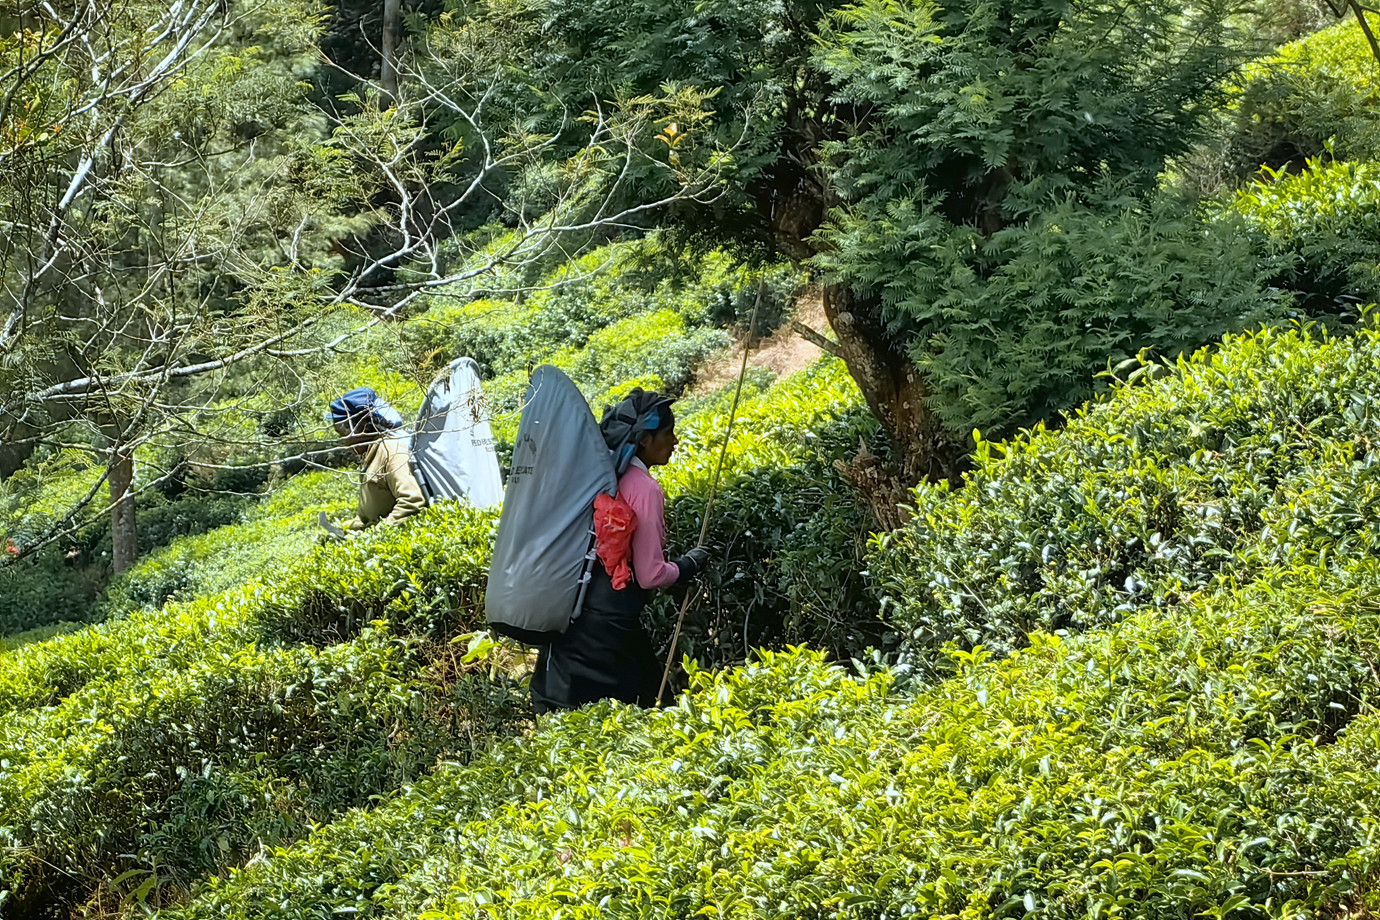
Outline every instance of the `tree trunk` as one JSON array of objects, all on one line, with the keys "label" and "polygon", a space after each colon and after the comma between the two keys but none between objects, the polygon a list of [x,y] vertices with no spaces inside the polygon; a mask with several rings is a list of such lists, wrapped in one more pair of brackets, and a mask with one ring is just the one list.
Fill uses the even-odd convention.
[{"label": "tree trunk", "polygon": [[382,32],[382,58],[380,76],[380,83],[389,103],[397,100],[398,90],[397,51],[401,6],[401,0],[384,0]]},{"label": "tree trunk", "polygon": [[923,479],[956,481],[961,477],[960,451],[935,420],[926,403],[927,393],[923,379],[908,355],[893,343],[879,321],[876,306],[859,300],[850,289],[840,284],[825,287],[823,300],[826,316],[837,335],[842,356],[872,412],[888,430],[904,453],[903,467],[898,472],[908,486]]},{"label": "tree trunk", "polygon": [[[963,452],[934,419],[928,407],[926,385],[908,354],[890,338],[882,321],[880,303],[862,300],[844,285],[826,285],[823,300],[826,316],[838,338],[840,354],[873,413],[891,435],[903,453],[902,468],[889,470],[874,456],[860,457],[848,469],[868,471],[864,477],[849,476],[876,507],[887,504],[921,480],[947,479],[956,484],[961,477]],[[815,234],[831,208],[840,204],[835,193],[819,181],[819,174],[810,168],[817,139],[806,130],[795,156],[782,156],[758,191],[758,206],[769,218],[770,238],[776,249],[799,263],[818,253],[819,241]],[[878,514],[882,527],[891,523],[891,515]]]},{"label": "tree trunk", "polygon": [[112,568],[115,575],[131,567],[136,560],[138,552],[135,497],[132,491],[134,468],[133,449],[118,444],[111,456],[107,479],[111,501]]}]

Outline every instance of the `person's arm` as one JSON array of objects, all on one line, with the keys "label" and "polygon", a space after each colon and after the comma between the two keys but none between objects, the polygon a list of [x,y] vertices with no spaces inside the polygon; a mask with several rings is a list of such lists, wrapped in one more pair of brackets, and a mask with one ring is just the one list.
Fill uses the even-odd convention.
[{"label": "person's arm", "polygon": [[400,443],[395,450],[391,452],[386,477],[387,484],[395,499],[393,509],[381,523],[395,525],[401,521],[420,512],[426,505],[424,494],[411,469],[407,449]]},{"label": "person's arm", "polygon": [[626,476],[627,488],[620,482],[620,493],[636,513],[638,523],[631,540],[632,567],[638,585],[647,590],[665,587],[676,583],[681,574],[680,568],[665,558],[665,495],[649,474],[634,478]]}]

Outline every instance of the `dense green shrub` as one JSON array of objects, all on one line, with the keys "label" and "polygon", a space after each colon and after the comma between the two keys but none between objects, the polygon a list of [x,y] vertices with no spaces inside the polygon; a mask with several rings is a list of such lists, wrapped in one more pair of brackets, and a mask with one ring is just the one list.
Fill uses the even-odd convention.
[{"label": "dense green shrub", "polygon": [[[54,543],[23,559],[5,558],[0,564],[0,634],[12,634],[64,621],[75,622],[89,621],[95,614],[95,601],[105,572],[99,567],[89,569],[81,566],[90,551],[81,537]],[[49,455],[36,454],[27,465],[0,483],[0,544],[26,549],[62,519],[65,513],[97,483],[100,473],[82,453],[70,449]]]},{"label": "dense green shrub", "polygon": [[[669,310],[661,310],[624,319],[595,333],[584,348],[568,348],[549,354],[543,360],[564,370],[588,398],[597,416],[604,405],[621,399],[634,386],[649,386],[676,396],[691,380],[697,366],[709,355],[728,344],[727,334],[715,329],[689,327],[682,314]],[[529,368],[491,380],[485,386],[486,397],[492,409],[495,438],[509,446],[520,419],[521,400],[529,377]]]},{"label": "dense green shrub", "polygon": [[1349,20],[1290,44],[1246,69],[1241,78],[1229,116],[1230,131],[1222,147],[1229,175],[1244,180],[1263,165],[1276,169],[1291,163],[1297,166],[1328,151],[1345,160],[1380,160],[1380,62],[1376,61],[1358,22]]},{"label": "dense green shrub", "polygon": [[1310,160],[1296,173],[1265,171],[1266,177],[1255,181],[1237,193],[1230,206],[1260,232],[1270,253],[1277,259],[1276,283],[1299,294],[1299,304],[1308,314],[1356,320],[1359,306],[1380,302],[1380,163],[1353,163]]},{"label": "dense green shrub", "polygon": [[118,681],[147,668],[177,672],[220,653],[227,647],[277,639],[332,641],[353,636],[382,620],[415,637],[447,638],[455,630],[478,628],[482,623],[482,595],[496,515],[463,506],[442,503],[398,527],[378,527],[339,542],[327,542],[293,560],[279,559],[276,569],[259,573],[262,579],[221,594],[134,613],[82,631],[30,644],[0,656],[0,711],[57,705],[93,682]]},{"label": "dense green shrub", "polygon": [[0,566],[0,635],[10,635],[63,622],[85,622],[94,619],[102,576],[99,568],[80,567],[65,557],[62,547],[53,544],[26,558]]},{"label": "dense green shrub", "polygon": [[1336,574],[1304,568],[1277,571],[1287,589],[1260,588],[1193,604],[1171,617],[1150,609],[1130,617],[1119,629],[1064,640],[1041,633],[1029,648],[995,664],[985,653],[953,652],[954,677],[906,698],[885,670],[857,679],[808,652],[774,653],[739,671],[693,674],[691,692],[668,710],[644,711],[607,703],[544,720],[530,736],[504,743],[469,766],[440,771],[375,812],[359,812],[219,882],[176,916],[180,920],[354,916],[374,918],[719,916],[724,917],[1085,917],[1336,916],[1374,900],[1375,834],[1380,830],[1377,719],[1347,722],[1374,702],[1380,569],[1366,560]]},{"label": "dense green shrub", "polygon": [[922,486],[915,492],[916,516],[906,528],[879,537],[870,566],[890,619],[918,645],[937,646],[951,640],[1001,650],[1019,646],[1034,629],[1076,629],[1109,624],[1141,606],[1169,609],[1219,577],[1246,581],[1264,566],[1336,556],[1368,555],[1380,548],[1379,452],[1373,440],[1380,399],[1380,333],[1367,329],[1349,340],[1295,329],[1229,338],[1222,348],[1181,361],[1160,379],[1119,389],[1079,413],[1062,432],[1037,431],[1005,443],[980,442],[964,487]]},{"label": "dense green shrub", "polygon": [[[289,520],[280,504],[268,506],[260,493],[228,494],[187,488],[170,497],[155,489],[140,493],[137,513],[140,560],[108,585],[110,538],[108,518],[103,517],[71,536],[0,568],[0,634],[10,634],[54,623],[91,621],[130,609],[156,607],[172,596],[216,593],[255,577],[277,556],[294,553],[307,545],[299,539],[314,529],[317,510],[340,511],[343,478],[320,474],[296,479],[287,487],[291,500],[300,504]],[[47,465],[17,475],[8,485],[7,508],[0,509],[7,536],[22,546],[54,524],[79,496],[75,489],[89,487],[88,479],[96,474],[80,462],[72,470],[58,471],[52,488],[43,484]],[[260,474],[253,470],[243,484],[257,484]],[[218,483],[228,485],[234,479],[228,472]]]},{"label": "dense green shrub", "polygon": [[[180,538],[196,536],[221,527],[241,522],[254,502],[253,494],[239,495],[223,494],[189,490],[171,499],[154,490],[147,490],[138,497],[137,510],[138,549],[140,554],[147,554],[169,545]],[[106,565],[111,551],[110,522],[108,516],[103,515],[82,531],[76,540],[83,560]]]},{"label": "dense green shrub", "polygon": [[[433,767],[438,757],[464,757],[510,727],[526,708],[525,696],[503,673],[474,674],[444,642],[453,627],[478,624],[494,516],[438,506],[402,528],[381,528],[313,551],[280,576],[217,598],[173,605],[11,651],[0,662],[0,852],[0,901],[23,913],[84,897],[99,884],[118,895],[151,878],[180,890],[193,879],[242,862],[265,847],[289,840],[339,810],[395,789]],[[344,633],[344,644],[325,647],[276,643],[276,636],[331,641]],[[393,636],[384,618],[409,631],[407,639]]]},{"label": "dense green shrub", "polygon": [[[841,362],[829,358],[742,402],[713,507],[708,541],[715,549],[715,561],[697,580],[679,651],[710,667],[746,659],[753,649],[803,643],[846,655],[883,642],[885,630],[863,573],[866,537],[875,526],[870,513],[832,465],[856,453],[859,436],[874,437],[876,421],[860,407],[860,396]],[[668,494],[668,538],[672,554],[686,550],[698,539],[710,487],[718,464],[731,405],[731,385],[720,399],[691,409],[677,420],[681,444],[672,463],[656,473]],[[658,646],[666,649],[680,602],[678,594],[662,594],[648,613]]]},{"label": "dense green shrub", "polygon": [[156,608],[171,598],[216,594],[275,572],[313,547],[320,532],[316,516],[323,511],[337,518],[347,511],[354,484],[348,476],[340,473],[321,472],[299,475],[272,489],[244,511],[244,522],[215,528],[202,535],[182,538],[144,557],[110,584],[102,605],[107,613]]},{"label": "dense green shrub", "polygon": [[405,327],[409,344],[438,368],[458,355],[473,358],[487,376],[501,373],[521,362],[521,349],[529,341],[522,336],[524,319],[528,311],[518,304],[510,301],[480,299],[457,304],[438,302]]},{"label": "dense green shrub", "polygon": [[[502,299],[496,294],[462,302],[439,301],[407,325],[404,334],[411,347],[437,364],[461,354],[473,357],[489,374],[498,376],[527,369],[562,353],[597,353],[608,344],[598,340],[600,331],[638,316],[666,311],[680,314],[690,326],[745,327],[760,287],[764,296],[758,327],[769,331],[786,317],[802,279],[788,266],[746,267],[719,250],[693,255],[667,251],[659,235],[653,233],[649,238],[609,244],[560,265],[522,287],[532,288],[518,299]],[[636,376],[638,372],[614,374],[614,379]]]},{"label": "dense green shrub", "polygon": [[[119,897],[149,882],[175,893],[197,878],[243,862],[266,846],[288,841],[340,810],[393,790],[431,769],[439,757],[464,758],[510,727],[526,709],[525,695],[504,673],[475,674],[445,642],[457,628],[478,626],[495,515],[442,504],[397,527],[379,527],[337,543],[299,545],[292,558],[269,559],[255,547],[259,581],[220,596],[145,610],[87,630],[25,645],[0,658],[0,903],[22,914],[80,900],[98,887]],[[316,512],[308,499],[323,483],[306,479],[265,502],[263,524],[292,523]],[[266,531],[248,524],[224,529],[238,539]],[[226,562],[216,577],[243,571],[244,559]],[[155,583],[157,568],[150,566],[131,585]]]},{"label": "dense green shrub", "polygon": [[1267,276],[1239,219],[1228,216],[1208,220],[1164,196],[1137,198],[1106,187],[1086,193],[1097,200],[1089,205],[1067,199],[987,236],[965,223],[946,225],[942,207],[890,202],[885,213],[866,211],[839,226],[840,256],[824,260],[841,281],[881,297],[891,323],[913,331],[912,357],[926,374],[932,411],[956,437],[966,438],[975,427],[995,437],[1056,417],[1093,396],[1098,372],[1146,350],[1171,358],[1222,336],[1280,317],[1286,300],[1266,287]]},{"label": "dense green shrub", "polygon": [[[496,516],[461,507],[437,506],[395,528],[378,527],[340,542],[319,543],[303,529],[318,507],[331,507],[341,479],[298,477],[250,511],[250,520],[177,544],[137,566],[120,586],[127,616],[0,655],[0,755],[11,797],[0,800],[0,832],[16,850],[1,869],[12,904],[36,905],[80,897],[97,884],[118,895],[150,881],[168,890],[242,862],[257,846],[289,841],[309,826],[374,792],[385,792],[430,768],[438,753],[461,757],[511,728],[519,700],[506,677],[472,678],[444,640],[482,623],[482,594]],[[866,424],[856,412],[857,392],[839,362],[830,360],[777,386],[752,390],[742,405],[716,514],[724,555],[705,581],[683,647],[707,662],[742,658],[735,605],[744,604],[752,644],[812,639],[843,651],[857,649],[877,622],[857,567],[869,522],[849,497],[829,493],[837,484],[829,460],[845,454]],[[683,454],[665,473],[677,533],[696,529],[730,404],[728,392],[697,398],[682,416]],[[137,593],[167,585],[168,571],[193,575],[181,591],[189,595],[247,572],[249,565],[258,579],[226,594],[151,607],[132,603]],[[338,655],[337,701],[299,696],[319,657]],[[368,682],[374,645],[398,651],[372,697],[353,682]],[[338,749],[321,739],[334,716],[320,709],[332,704],[363,721],[332,724]],[[372,765],[351,785],[340,771],[354,756]],[[669,634],[668,605],[651,616],[661,641]],[[283,708],[279,721],[265,728],[254,714]],[[52,832],[60,815],[71,831]],[[248,747],[265,755],[245,763]],[[41,848],[28,841],[52,835]]]},{"label": "dense green shrub", "polygon": [[139,550],[141,554],[169,545],[180,537],[199,535],[214,529],[242,521],[253,496],[186,492],[173,501],[151,503],[146,507],[141,507],[138,520]]},{"label": "dense green shrub", "polygon": [[[454,713],[446,686],[423,678],[412,643],[371,628],[351,642],[321,650],[307,646],[261,647],[222,642],[182,669],[132,668],[122,678],[91,683],[59,704],[10,719],[0,734],[0,845],[6,852],[0,886],[20,916],[43,905],[85,895],[92,882],[131,872],[181,884],[295,837],[333,813],[404,785],[459,748],[459,721],[480,715]],[[505,705],[499,693],[489,702]]]},{"label": "dense green shrub", "polygon": [[289,569],[264,590],[262,614],[267,629],[295,640],[332,641],[352,635],[379,619],[415,635],[447,636],[456,631],[483,627],[483,596],[497,515],[462,504],[437,504],[395,527],[379,526],[337,542],[328,542]]},{"label": "dense green shrub", "polygon": [[784,270],[774,270],[763,274],[757,285],[723,282],[709,291],[704,317],[710,325],[731,330],[737,336],[745,335],[754,312],[758,315],[752,333],[757,336],[764,336],[779,328],[792,314],[802,279]]},{"label": "dense green shrub", "polygon": [[667,393],[678,394],[689,383],[698,364],[712,353],[728,344],[728,337],[718,330],[688,328],[682,315],[666,309],[627,319],[593,334],[584,349],[559,351],[549,361],[565,370],[573,379],[592,387],[651,374],[659,376]]},{"label": "dense green shrub", "polygon": [[119,681],[145,670],[178,671],[226,648],[248,645],[259,635],[255,599],[261,590],[255,584],[184,603],[170,603],[158,610],[142,611],[19,647],[0,656],[0,713],[57,705],[94,681]]},{"label": "dense green shrub", "polygon": [[15,633],[0,636],[0,653],[16,650],[26,645],[46,640],[85,628],[85,624],[72,621],[65,621]]}]

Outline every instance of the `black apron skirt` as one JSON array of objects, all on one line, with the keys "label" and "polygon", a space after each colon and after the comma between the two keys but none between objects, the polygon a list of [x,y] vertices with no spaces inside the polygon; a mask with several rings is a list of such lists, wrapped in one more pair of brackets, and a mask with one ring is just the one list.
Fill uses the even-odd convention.
[{"label": "black apron skirt", "polygon": [[541,648],[530,685],[533,708],[537,714],[562,709],[573,709],[601,699],[610,698],[647,707],[655,702],[662,671],[640,617],[651,595],[632,583],[622,590],[615,590],[604,567],[596,561],[581,613],[558,638]]}]

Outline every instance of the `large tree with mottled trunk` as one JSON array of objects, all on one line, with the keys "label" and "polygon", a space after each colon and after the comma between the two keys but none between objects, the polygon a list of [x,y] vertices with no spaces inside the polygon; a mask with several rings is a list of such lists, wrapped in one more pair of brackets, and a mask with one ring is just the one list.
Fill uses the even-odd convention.
[{"label": "large tree with mottled trunk", "polygon": [[705,208],[682,203],[662,216],[701,238],[742,241],[812,264],[824,274],[826,311],[844,357],[872,410],[904,448],[905,478],[955,476],[963,442],[974,426],[998,433],[1053,417],[1090,394],[1097,371],[1145,351],[1170,355],[1271,315],[1278,304],[1262,292],[1251,254],[1233,227],[1210,223],[1157,193],[1157,179],[1173,157],[1188,149],[1224,78],[1254,50],[1245,9],[1223,2],[1015,0],[863,0],[850,4],[802,0],[744,0],[708,5],[690,0],[490,0],[459,5],[475,26],[502,22],[515,80],[553,87],[553,96],[590,93],[615,102],[669,83],[715,91],[716,120],[689,143],[668,145],[667,156],[714,156],[719,144],[746,131],[721,197]]}]

